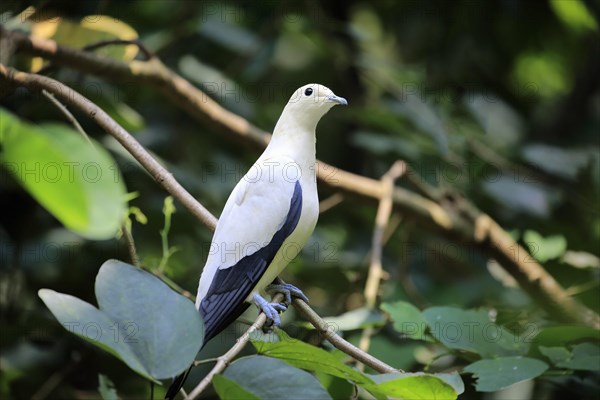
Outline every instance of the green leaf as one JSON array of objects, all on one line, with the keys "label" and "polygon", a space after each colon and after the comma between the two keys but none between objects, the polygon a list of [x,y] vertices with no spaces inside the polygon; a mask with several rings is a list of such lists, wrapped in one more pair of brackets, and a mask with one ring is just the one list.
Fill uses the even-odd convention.
[{"label": "green leaf", "polygon": [[513,78],[518,85],[526,85],[535,82],[535,92],[530,93],[535,97],[550,100],[568,92],[573,84],[570,75],[566,72],[564,62],[559,54],[550,50],[543,51],[532,50],[520,52],[514,63]]},{"label": "green leaf", "polygon": [[337,331],[345,331],[361,329],[371,326],[380,326],[384,324],[385,320],[382,315],[382,314],[371,309],[364,307],[349,311],[338,316],[322,318]]},{"label": "green leaf", "polygon": [[115,162],[105,150],[97,143],[93,146],[77,132],[65,125],[54,124],[36,125],[29,124],[4,110],[0,110],[0,142],[3,148],[0,159],[3,165],[30,194],[45,208],[69,229],[89,239],[100,240],[114,237],[120,226],[126,211],[124,183]]},{"label": "green leaf", "polygon": [[431,338],[425,334],[428,325],[420,310],[410,303],[402,301],[400,301],[393,303],[385,303],[381,305],[382,310],[389,314],[390,318],[394,322],[393,326],[395,330],[403,334],[408,338],[416,340],[424,340],[431,341]]},{"label": "green leaf", "polygon": [[63,326],[66,330],[82,338],[121,359],[132,369],[146,378],[152,379],[150,373],[134,352],[130,345],[126,342],[129,338],[121,338],[118,321],[114,321],[107,315],[90,304],[70,295],[64,294],[48,289],[40,289],[38,294],[55,317]]},{"label": "green leaf", "polygon": [[345,379],[339,378],[328,374],[316,372],[315,375],[321,384],[328,392],[332,398],[337,399],[348,399],[352,398],[355,393],[356,389],[354,384]]},{"label": "green leaf", "polygon": [[519,382],[535,378],[543,373],[548,369],[548,365],[540,360],[524,357],[503,357],[501,358],[480,360],[471,364],[464,368],[465,372],[472,373],[477,380],[475,384],[477,391],[486,392],[490,392],[500,390]]},{"label": "green leaf", "polygon": [[423,315],[429,325],[430,332],[434,337],[448,348],[473,352],[485,357],[500,355],[511,355],[524,354],[528,351],[529,345],[526,341],[491,321],[486,310],[466,310],[450,307],[433,307],[423,311]]},{"label": "green leaf", "polygon": [[281,340],[276,342],[252,340],[252,343],[260,354],[280,359],[293,366],[307,370],[329,374],[340,378],[347,379],[360,385],[366,385],[373,384],[370,378],[358,371],[351,368],[343,363],[332,354],[324,350],[290,337],[282,331],[277,331]]},{"label": "green leaf", "polygon": [[561,256],[565,253],[567,246],[566,239],[561,235],[548,236],[544,238],[538,233],[528,229],[524,234],[524,240],[534,258],[543,263],[551,259],[557,258]]},{"label": "green leaf", "polygon": [[257,397],[250,392],[244,389],[243,387],[233,380],[226,377],[222,375],[215,375],[212,380],[212,383],[220,399],[225,400],[232,399],[236,399],[259,400],[259,397]]},{"label": "green leaf", "polygon": [[552,9],[559,19],[572,30],[579,33],[581,32],[596,31],[598,27],[596,21],[587,8],[584,1],[578,0],[571,0],[567,1],[561,0],[551,0],[550,3]]},{"label": "green leaf", "polygon": [[203,342],[203,328],[201,319],[195,307],[189,300],[173,291],[156,277],[140,269],[116,260],[109,260],[103,264],[97,276],[95,288],[100,310],[75,297],[46,289],[40,289],[39,295],[56,318],[66,329],[116,356],[122,360],[132,369],[144,377],[154,380],[170,378],[184,371],[193,361]]},{"label": "green leaf", "polygon": [[239,359],[225,370],[224,376],[237,384],[244,390],[250,393],[257,398],[270,399],[294,398],[303,399],[331,399],[328,393],[314,376],[300,369],[291,366],[279,360],[262,356],[252,356]]},{"label": "green leaf", "polygon": [[416,399],[432,399],[439,400],[446,399],[453,400],[457,398],[458,394],[464,392],[464,385],[458,374],[442,374],[438,375],[419,372],[420,373],[395,373],[372,376],[373,380],[377,382],[377,388],[385,395],[407,400]]},{"label": "green leaf", "polygon": [[572,352],[564,347],[548,347],[540,346],[539,349],[555,366],[570,369],[577,370],[600,371],[600,346],[592,343],[581,343],[573,347]]},{"label": "green leaf", "polygon": [[105,400],[117,400],[118,398],[117,392],[113,382],[106,376],[100,373],[98,376],[99,381],[99,385],[98,390],[102,399]]}]

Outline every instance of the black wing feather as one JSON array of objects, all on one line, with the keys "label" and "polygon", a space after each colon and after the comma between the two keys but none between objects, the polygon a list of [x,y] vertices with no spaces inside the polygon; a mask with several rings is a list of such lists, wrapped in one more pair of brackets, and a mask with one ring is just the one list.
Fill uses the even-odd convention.
[{"label": "black wing feather", "polygon": [[250,305],[244,301],[265,272],[285,240],[295,229],[300,218],[302,207],[302,190],[299,180],[295,185],[293,195],[290,202],[290,208],[283,225],[274,235],[269,244],[254,253],[239,260],[237,264],[229,268],[217,270],[207,294],[200,304],[199,309],[204,321],[204,344],[224,329],[244,312]]}]

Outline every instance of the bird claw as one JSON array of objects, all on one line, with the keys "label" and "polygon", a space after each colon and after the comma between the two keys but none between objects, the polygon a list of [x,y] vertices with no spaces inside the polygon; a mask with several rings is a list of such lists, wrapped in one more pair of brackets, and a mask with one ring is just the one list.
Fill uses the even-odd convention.
[{"label": "bird claw", "polygon": [[283,284],[271,284],[266,287],[266,292],[272,295],[275,293],[282,293],[285,297],[285,303],[289,306],[292,302],[292,297],[300,299],[307,303],[310,301],[308,299],[301,290],[294,286],[290,284],[285,283]]},{"label": "bird claw", "polygon": [[281,324],[281,320],[279,314],[280,311],[286,311],[288,307],[284,304],[280,303],[273,303],[269,302],[262,297],[258,294],[255,294],[253,299],[258,308],[266,315],[268,321],[267,326],[273,325],[279,327]]}]

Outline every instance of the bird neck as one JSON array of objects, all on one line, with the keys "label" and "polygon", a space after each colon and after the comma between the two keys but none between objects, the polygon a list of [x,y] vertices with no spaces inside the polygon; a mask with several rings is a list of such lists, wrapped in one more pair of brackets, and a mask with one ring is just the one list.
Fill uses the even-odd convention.
[{"label": "bird neck", "polygon": [[314,169],[314,165],[316,160],[316,137],[315,133],[316,123],[312,125],[304,123],[300,123],[290,115],[285,118],[280,118],[275,127],[269,147],[278,154],[284,154],[295,160],[303,169],[307,168]]}]

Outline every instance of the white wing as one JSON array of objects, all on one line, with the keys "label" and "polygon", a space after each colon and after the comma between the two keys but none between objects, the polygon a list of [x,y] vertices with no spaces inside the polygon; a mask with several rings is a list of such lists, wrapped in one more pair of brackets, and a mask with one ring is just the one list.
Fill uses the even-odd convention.
[{"label": "white wing", "polygon": [[293,195],[296,182],[300,177],[300,167],[289,157],[280,157],[260,158],[235,187],[230,196],[219,219],[212,241],[207,261],[201,276],[196,304],[197,308],[208,291],[217,270],[230,268],[235,265],[244,257],[253,254],[268,244],[276,233],[282,226],[290,209],[290,202]]}]

